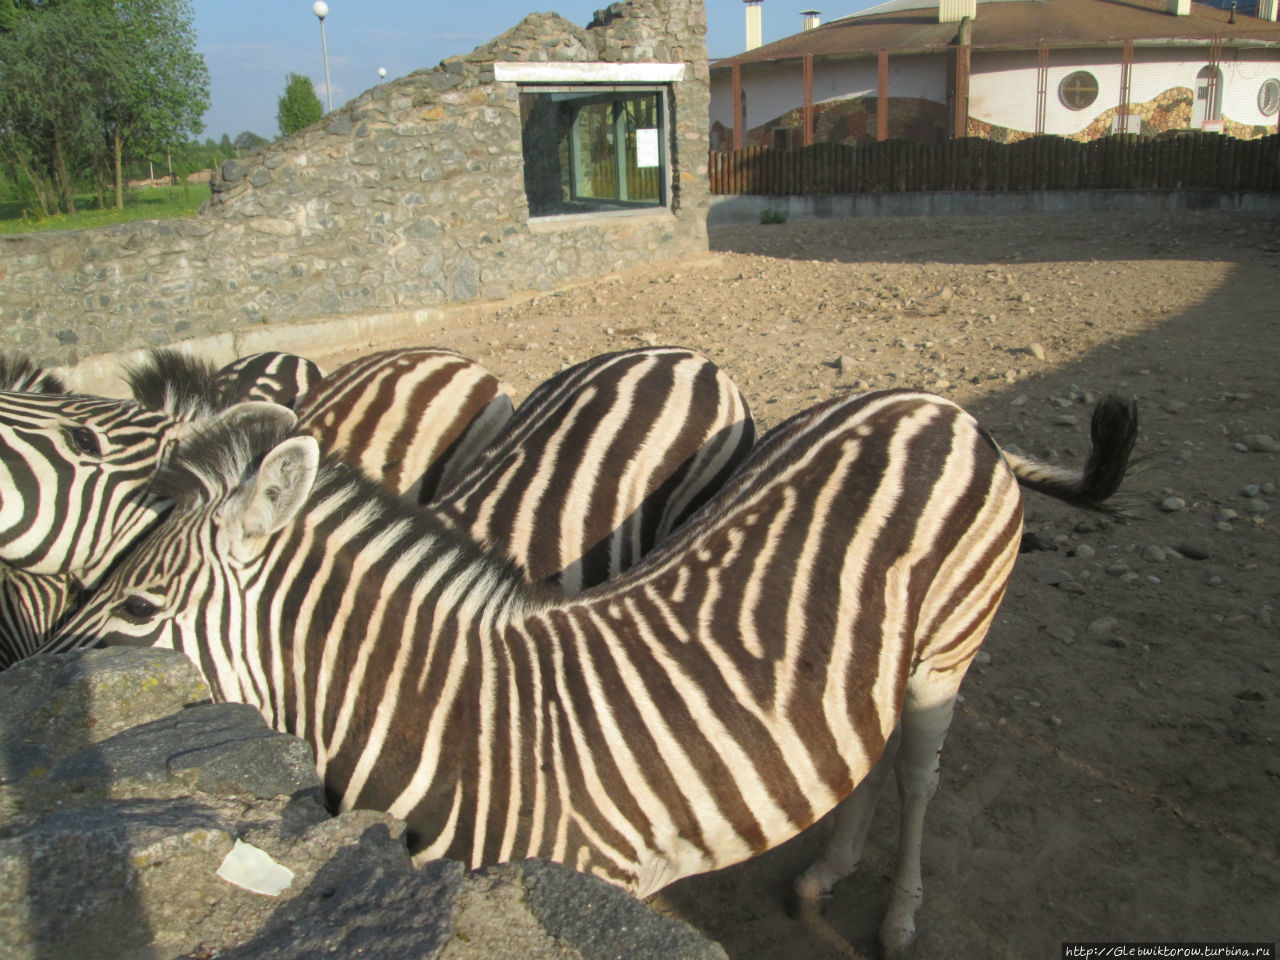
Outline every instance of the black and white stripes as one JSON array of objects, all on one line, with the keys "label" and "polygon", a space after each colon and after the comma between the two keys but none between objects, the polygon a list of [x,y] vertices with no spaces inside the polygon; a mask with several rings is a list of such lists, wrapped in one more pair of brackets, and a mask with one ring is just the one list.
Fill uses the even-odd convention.
[{"label": "black and white stripes", "polygon": [[67,615],[79,606],[83,593],[76,579],[66,574],[38,575],[0,565],[0,670],[33,654],[53,636],[53,632]]},{"label": "black and white stripes", "polygon": [[[578,591],[633,564],[719,486],[750,447],[755,431],[745,401],[730,380],[703,356],[678,348],[652,348],[605,355],[569,368],[534,391],[510,425],[511,401],[482,367],[450,351],[427,348],[381,352],[344,367],[310,391],[303,427],[319,437],[325,450],[337,453],[413,500],[443,481],[449,493],[431,508],[537,578],[551,578],[568,591]],[[0,396],[0,422],[14,438],[26,431],[30,443],[0,445],[6,459],[44,477],[30,488],[42,494],[23,499],[16,487],[3,498],[16,525],[50,525],[93,545],[80,551],[74,542],[50,544],[41,564],[81,577],[90,586],[168,506],[146,488],[163,455],[209,424],[265,407],[233,405],[214,365],[177,351],[163,349],[129,371],[128,383],[138,402],[92,399],[96,429],[84,417],[85,398],[67,397],[41,405],[41,417],[32,417],[29,403]],[[109,446],[115,460],[133,459],[135,468],[108,493],[92,485],[104,467],[101,452]],[[238,368],[242,388],[250,377],[306,365],[300,358],[277,354]],[[499,438],[461,484],[453,483],[483,441],[495,433]],[[80,457],[53,442],[64,436],[81,440]],[[12,545],[0,544],[0,556],[27,565]]]},{"label": "black and white stripes", "polygon": [[[575,598],[534,587],[429,516],[410,512],[338,463],[324,462],[310,437],[210,434],[165,472],[159,490],[180,506],[60,634],[59,649],[96,642],[157,643],[183,650],[199,664],[219,697],[255,703],[274,726],[310,739],[334,806],[383,808],[407,820],[419,857],[450,856],[472,865],[538,855],[599,874],[643,896],[682,876],[732,863],[781,843],[842,801],[895,753],[904,796],[904,843],[882,939],[894,950],[910,942],[919,899],[919,822],[937,780],[937,755],[961,679],[995,613],[1016,555],[1022,520],[1017,471],[969,415],[941,398],[902,390],[831,401],[792,419],[767,436],[720,493],[639,566]],[[1118,477],[1133,437],[1129,407],[1107,402],[1093,472]],[[820,863],[800,886],[810,896],[833,879]],[[1047,476],[1044,490],[1069,499],[1091,483],[1062,484]]]},{"label": "black and white stripes", "polygon": [[461,478],[445,488],[431,504],[431,509],[490,550],[517,563],[531,581],[550,581],[571,594],[599,583],[634,565],[719,489],[755,441],[755,427],[746,400],[725,373],[704,356],[682,348],[658,346],[603,355],[568,368],[538,387]]},{"label": "black and white stripes", "polygon": [[453,351],[436,348],[408,348],[375,353],[340,366],[314,387],[301,406],[299,429],[316,437],[324,450],[334,451],[413,503],[426,503],[478,453],[512,414],[512,401],[500,382],[479,364]]},{"label": "black and white stripes", "polygon": [[120,547],[150,525],[165,506],[147,492],[165,448],[185,426],[165,412],[149,410],[134,402],[75,395],[54,395],[0,392],[0,561],[36,574],[73,573],[91,585],[111,563]]}]

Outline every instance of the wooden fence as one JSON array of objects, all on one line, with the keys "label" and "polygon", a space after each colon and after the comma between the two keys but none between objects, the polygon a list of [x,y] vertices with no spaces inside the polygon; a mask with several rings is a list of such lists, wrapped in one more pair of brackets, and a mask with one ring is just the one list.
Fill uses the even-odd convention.
[{"label": "wooden fence", "polygon": [[955,139],[930,146],[894,139],[855,147],[839,144],[817,144],[792,151],[761,147],[709,154],[711,194],[786,195],[944,191],[992,191],[1203,188],[1230,191],[1268,191],[1280,189],[1280,135],[1245,141],[1215,133],[1191,133],[1160,139],[1121,134],[1087,142],[1044,136],[1006,144],[978,138]]}]

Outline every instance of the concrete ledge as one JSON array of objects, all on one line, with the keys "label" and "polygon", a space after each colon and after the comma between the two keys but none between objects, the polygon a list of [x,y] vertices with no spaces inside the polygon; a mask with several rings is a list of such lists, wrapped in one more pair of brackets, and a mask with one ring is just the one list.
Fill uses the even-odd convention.
[{"label": "concrete ledge", "polygon": [[[326,318],[290,324],[253,326],[208,337],[180,341],[171,345],[171,349],[203,357],[218,365],[226,364],[240,356],[271,350],[278,350],[305,356],[364,348],[391,340],[410,337],[429,327],[437,333],[447,320],[464,319],[475,311],[475,307],[457,307],[449,310],[431,308]],[[124,369],[143,361],[150,350],[138,349],[93,355],[73,367],[63,367],[56,370],[73,391],[109,397],[127,397],[128,393],[122,375]]]},{"label": "concrete ledge", "polygon": [[1031,213],[1123,213],[1206,212],[1280,212],[1280,193],[1232,193],[1213,190],[1075,191],[1044,191],[1006,192],[951,192],[782,196],[712,196],[708,225],[759,222],[761,211],[785,212],[789,218],[995,216]]}]

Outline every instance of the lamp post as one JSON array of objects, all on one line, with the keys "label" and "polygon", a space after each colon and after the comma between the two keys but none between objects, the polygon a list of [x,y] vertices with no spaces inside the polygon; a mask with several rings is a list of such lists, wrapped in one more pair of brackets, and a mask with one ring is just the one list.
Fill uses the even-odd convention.
[{"label": "lamp post", "polygon": [[321,0],[317,0],[313,5],[313,12],[320,22],[325,76],[326,96],[329,113],[333,110],[329,69],[327,54],[327,46],[324,27],[324,21],[329,11],[328,4]]},{"label": "lamp post", "polygon": [[385,67],[379,67],[377,70],[377,74],[379,78],[379,83],[383,82],[387,74],[387,71]]}]

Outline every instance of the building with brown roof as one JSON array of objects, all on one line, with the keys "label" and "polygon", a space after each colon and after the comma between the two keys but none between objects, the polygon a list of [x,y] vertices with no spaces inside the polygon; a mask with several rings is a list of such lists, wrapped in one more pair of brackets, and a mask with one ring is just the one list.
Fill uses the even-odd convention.
[{"label": "building with brown roof", "polygon": [[765,144],[790,148],[813,142],[856,143],[895,137],[930,142],[961,134],[1010,141],[1040,133],[1086,140],[1118,132],[1154,134],[1180,130],[1218,130],[1242,138],[1275,132],[1280,104],[1280,25],[1275,20],[1277,0],[1261,0],[1257,16],[1180,0],[940,0],[896,0],[863,13],[818,25],[812,10],[805,13],[810,29],[711,64],[712,148]]}]

